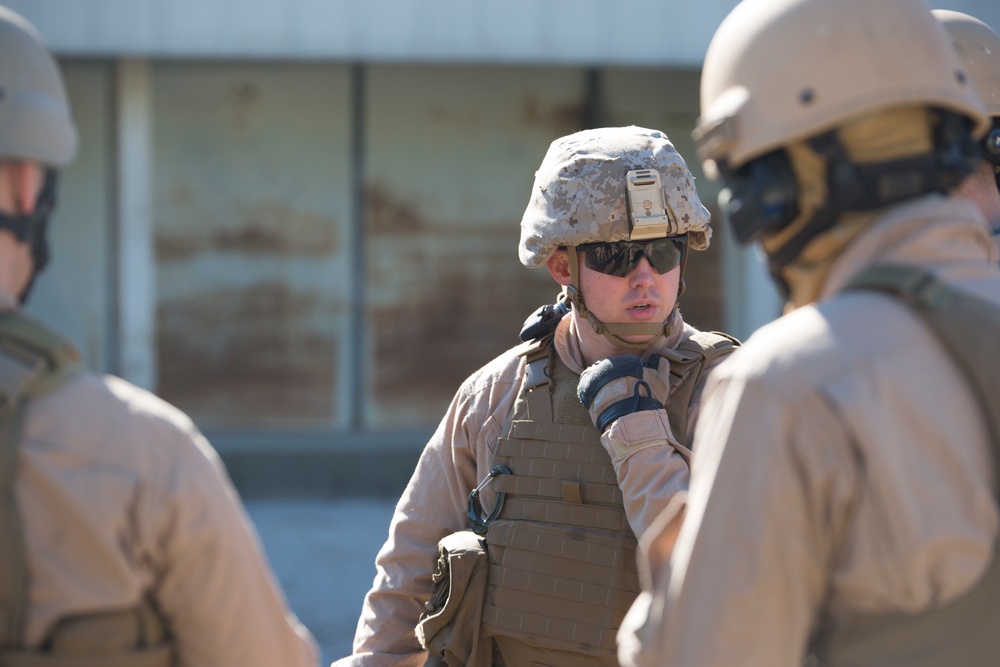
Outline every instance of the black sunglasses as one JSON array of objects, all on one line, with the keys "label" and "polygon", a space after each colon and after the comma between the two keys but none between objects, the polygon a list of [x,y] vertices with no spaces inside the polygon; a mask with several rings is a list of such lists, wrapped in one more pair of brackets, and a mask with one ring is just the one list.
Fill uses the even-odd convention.
[{"label": "black sunglasses", "polygon": [[585,266],[600,273],[617,277],[625,277],[634,270],[642,258],[646,258],[659,275],[672,270],[682,263],[686,249],[686,236],[668,237],[643,241],[627,241],[592,243],[577,246],[577,250],[584,252]]}]

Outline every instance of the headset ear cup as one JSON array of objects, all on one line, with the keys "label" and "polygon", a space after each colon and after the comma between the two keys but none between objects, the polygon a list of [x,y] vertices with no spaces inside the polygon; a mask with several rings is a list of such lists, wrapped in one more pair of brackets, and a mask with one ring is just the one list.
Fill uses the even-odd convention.
[{"label": "headset ear cup", "polygon": [[783,150],[778,150],[755,159],[735,170],[721,169],[724,187],[719,196],[719,203],[738,241],[743,244],[751,242],[766,232],[776,232],[789,224],[799,215],[798,194],[798,184],[788,156]]},{"label": "headset ear cup", "polygon": [[1000,167],[1000,119],[996,119],[991,130],[982,140],[980,144],[982,157],[995,167]]},{"label": "headset ear cup", "polygon": [[934,167],[936,171],[936,178],[931,179],[931,191],[947,192],[957,186],[970,174],[974,171],[980,160],[986,157],[984,151],[989,140],[989,135],[978,143],[974,137],[971,120],[956,113],[942,111],[940,120],[935,129]]}]

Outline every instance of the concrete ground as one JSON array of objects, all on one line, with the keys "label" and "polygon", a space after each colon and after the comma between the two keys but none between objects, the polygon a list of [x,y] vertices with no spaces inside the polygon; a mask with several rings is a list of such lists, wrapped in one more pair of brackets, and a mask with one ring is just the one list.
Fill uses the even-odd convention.
[{"label": "concrete ground", "polygon": [[364,498],[338,498],[327,500],[246,500],[245,505],[259,533],[273,568],[283,587],[292,609],[313,634],[320,646],[323,666],[350,653],[355,628],[365,594],[370,587],[375,573],[374,558],[385,539],[396,499]]}]

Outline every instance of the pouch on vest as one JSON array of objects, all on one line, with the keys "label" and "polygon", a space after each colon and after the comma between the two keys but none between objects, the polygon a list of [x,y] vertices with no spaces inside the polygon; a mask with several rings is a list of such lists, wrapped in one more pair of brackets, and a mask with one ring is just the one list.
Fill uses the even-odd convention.
[{"label": "pouch on vest", "polygon": [[432,578],[433,584],[432,596],[418,622],[416,632],[420,645],[428,651],[427,667],[490,667],[492,659],[490,642],[480,640],[480,626],[487,581],[488,559],[483,538],[469,530],[449,534],[439,542],[437,566]]}]

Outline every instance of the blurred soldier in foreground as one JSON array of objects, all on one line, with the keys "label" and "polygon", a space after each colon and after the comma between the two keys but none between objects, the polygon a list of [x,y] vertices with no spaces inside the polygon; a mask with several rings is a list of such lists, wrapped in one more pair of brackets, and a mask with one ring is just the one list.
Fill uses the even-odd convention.
[{"label": "blurred soldier in foreground", "polygon": [[213,449],[184,414],[123,380],[84,372],[70,343],[18,311],[47,257],[46,224],[55,201],[56,169],[69,164],[76,150],[76,137],[60,72],[32,25],[11,11],[0,7],[0,435],[0,665],[7,667],[113,666],[130,667],[308,666],[318,663],[313,640],[287,608],[253,531]]},{"label": "blurred soldier in foreground", "polygon": [[615,633],[637,590],[636,538],[677,492],[687,488],[690,435],[697,417],[705,373],[734,348],[727,336],[700,332],[685,323],[678,308],[688,251],[706,249],[710,238],[709,220],[684,161],[662,132],[635,127],[585,130],[554,141],[540,166],[521,225],[520,260],[529,268],[545,266],[562,291],[558,304],[543,308],[522,330],[523,344],[499,356],[465,381],[426,448],[395,512],[388,539],[376,560],[377,575],[359,620],[353,654],[335,665],[539,665],[560,666],[616,665]]},{"label": "blurred soldier in foreground", "polygon": [[1000,36],[990,26],[971,16],[950,10],[932,10],[935,17],[945,26],[961,62],[992,118],[992,128],[980,142],[982,158],[975,170],[957,189],[956,193],[973,199],[983,212],[993,231],[994,243],[1000,251]]},{"label": "blurred soldier in foreground", "polygon": [[788,314],[756,332],[710,379],[697,432],[690,492],[683,526],[664,515],[644,539],[650,584],[628,615],[620,635],[620,657],[625,665],[798,667],[804,664],[893,667],[996,665],[1000,650],[1000,570],[996,561],[998,529],[997,476],[1000,393],[1000,283],[988,223],[972,201],[947,194],[976,167],[989,119],[944,30],[922,0],[743,0],[720,26],[705,57],[696,140],[707,170],[725,185],[721,201],[737,239],[761,244],[775,280],[788,293]]}]

